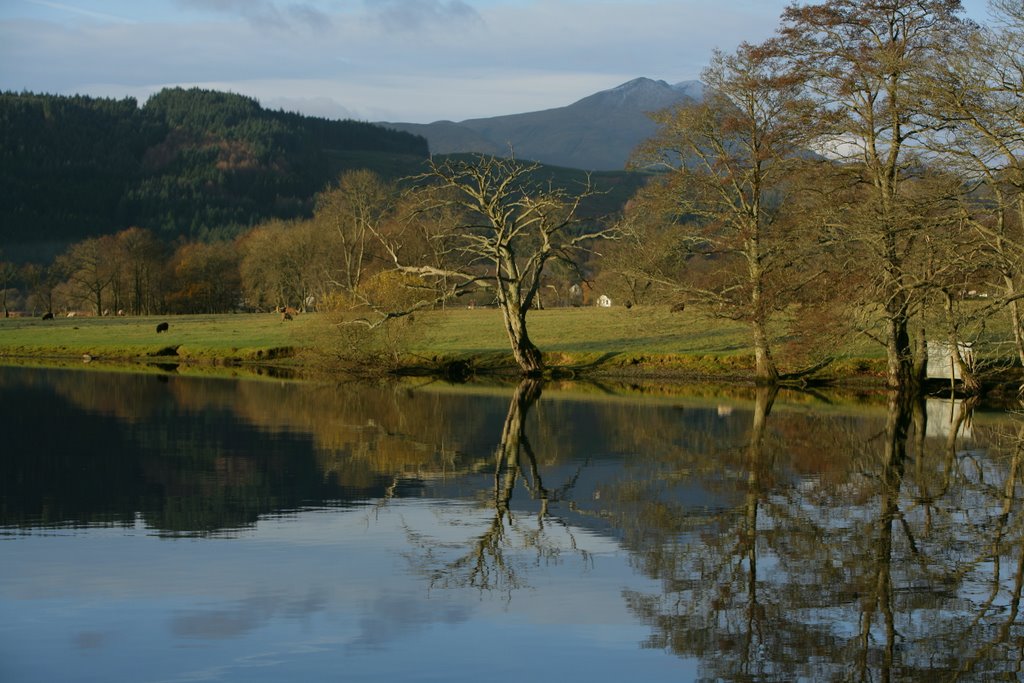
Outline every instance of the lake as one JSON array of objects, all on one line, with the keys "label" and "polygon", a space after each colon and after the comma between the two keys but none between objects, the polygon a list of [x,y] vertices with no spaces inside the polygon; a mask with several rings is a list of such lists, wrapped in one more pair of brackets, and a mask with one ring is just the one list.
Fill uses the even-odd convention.
[{"label": "lake", "polygon": [[616,387],[582,384],[459,387],[427,382],[374,387],[265,379],[210,379],[176,375],[0,367],[4,444],[0,456],[0,681],[469,681],[542,680],[637,681],[1021,680],[1024,657],[1024,619],[1019,615],[1024,571],[1024,417],[952,400],[702,387]]}]

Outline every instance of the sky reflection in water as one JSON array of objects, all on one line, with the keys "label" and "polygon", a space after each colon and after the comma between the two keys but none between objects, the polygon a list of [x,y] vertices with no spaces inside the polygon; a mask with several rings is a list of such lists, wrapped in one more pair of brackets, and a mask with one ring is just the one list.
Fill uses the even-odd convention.
[{"label": "sky reflection in water", "polygon": [[452,537],[444,517],[458,517],[468,534],[488,522],[462,502],[396,501],[385,506],[309,511],[259,521],[255,528],[224,536],[194,539],[162,539],[140,524],[130,529],[60,529],[14,538],[0,545],[5,559],[0,566],[0,605],[4,679],[13,681],[110,680],[296,680],[336,676],[343,680],[470,680],[481,676],[552,675],[603,677],[643,669],[648,680],[676,680],[688,670],[684,661],[639,650],[648,630],[631,617],[621,598],[622,586],[638,582],[615,543],[583,531],[577,539],[590,559],[571,556],[531,574],[531,586],[510,596],[465,589],[430,590],[417,572],[407,539],[411,529],[438,537]]},{"label": "sky reflection in water", "polygon": [[1024,566],[1021,421],[1001,413],[968,413],[948,404],[850,397],[830,400],[741,389],[717,396],[619,397],[524,384],[515,389],[367,388],[0,368],[0,411],[15,424],[0,459],[0,681],[366,680],[461,681],[564,678],[574,680],[833,680],[848,677],[987,679],[1020,674],[1024,634],[1018,615]]}]

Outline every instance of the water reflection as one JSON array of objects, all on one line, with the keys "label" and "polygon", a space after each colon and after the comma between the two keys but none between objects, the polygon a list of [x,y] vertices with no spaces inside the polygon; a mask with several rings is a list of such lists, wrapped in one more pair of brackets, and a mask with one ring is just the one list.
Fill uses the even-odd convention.
[{"label": "water reflection", "polygon": [[[648,515],[647,520],[670,519],[657,536],[629,539],[646,572],[662,581],[661,594],[626,593],[633,610],[656,630],[647,645],[703,658],[709,676],[723,680],[920,680],[932,675],[944,680],[1010,678],[1021,674],[1024,627],[1018,620],[1024,562],[1021,528],[1020,432],[1015,438],[997,428],[983,450],[957,450],[956,436],[970,412],[963,404],[943,441],[928,440],[924,403],[899,394],[889,395],[883,428],[860,443],[855,432],[848,432],[846,476],[834,489],[814,480],[786,483],[781,479],[787,470],[779,458],[792,444],[767,439],[766,425],[774,396],[770,391],[760,390],[753,411],[745,462],[732,475],[746,495],[733,506],[699,515],[685,513]],[[697,454],[680,452],[676,467],[694,473]],[[918,436],[911,451],[911,424]],[[707,475],[710,487],[719,475]]]},{"label": "water reflection", "polygon": [[[489,671],[484,654],[438,649],[444,629],[510,644],[564,660],[566,650],[592,662],[595,678],[617,666],[641,679],[792,680],[999,680],[1021,676],[1024,632],[1019,613],[1024,573],[1023,422],[1010,415],[979,412],[976,402],[934,403],[894,393],[875,403],[832,396],[828,402],[765,388],[703,398],[681,394],[655,399],[572,393],[531,381],[506,389],[373,388],[80,373],[0,370],[0,410],[21,428],[10,430],[0,462],[0,525],[11,540],[0,605],[9,613],[46,609],[38,595],[85,594],[69,640],[79,652],[123,651],[125,642],[95,596],[158,604],[168,595],[189,596],[159,609],[171,650],[187,642],[264,652],[279,631],[310,631],[300,650],[362,658],[366,671],[406,676],[431,658],[448,657],[447,679],[469,679]],[[66,561],[66,529],[97,527],[73,538],[83,548],[74,567]],[[398,642],[417,653],[407,666],[394,659]],[[139,539],[156,533],[172,545],[154,547]]]},{"label": "water reflection", "polygon": [[[531,407],[541,398],[542,382],[526,378],[514,390],[494,455],[493,470],[493,496],[484,503],[490,517],[483,529],[466,541],[446,544],[447,553],[441,551],[443,544],[410,528],[410,542],[419,548],[420,555],[412,558],[417,571],[427,577],[431,588],[471,587],[484,591],[501,591],[511,600],[512,592],[529,585],[527,575],[531,566],[558,561],[563,549],[573,550],[586,563],[589,552],[576,541],[576,533],[567,520],[551,514],[550,506],[572,500],[572,493],[582,465],[553,491],[545,486],[538,460],[527,434],[527,417]],[[513,509],[513,495],[520,481],[530,499],[530,512]]]}]

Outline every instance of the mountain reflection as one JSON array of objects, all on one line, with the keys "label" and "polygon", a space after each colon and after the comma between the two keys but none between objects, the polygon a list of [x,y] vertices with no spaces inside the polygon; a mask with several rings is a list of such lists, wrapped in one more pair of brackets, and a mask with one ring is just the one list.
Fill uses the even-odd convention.
[{"label": "mountain reflection", "polygon": [[[15,370],[0,368],[0,410],[12,420],[0,461],[0,524],[11,533],[51,526],[144,524],[158,533],[215,535],[304,508],[361,505],[371,514],[406,497],[438,501],[437,507],[404,522],[401,553],[426,592],[471,590],[509,601],[552,566],[579,563],[580,579],[603,560],[593,547],[623,552],[643,580],[623,584],[622,596],[631,612],[651,633],[643,645],[699,660],[702,678],[713,680],[1012,680],[1024,670],[1024,625],[1019,615],[1024,573],[1024,422],[1010,414],[979,413],[974,402],[928,402],[893,393],[879,401],[823,402],[769,389],[734,389],[732,396],[641,399],[564,393],[529,380],[514,388],[478,389],[337,386]],[[218,613],[183,611],[171,623],[174,635],[207,639],[236,637],[282,615],[319,612],[328,601],[315,591],[297,598],[252,598],[228,604]],[[365,614],[363,649],[422,620],[468,620],[461,607],[424,605],[421,597],[383,599]]]}]

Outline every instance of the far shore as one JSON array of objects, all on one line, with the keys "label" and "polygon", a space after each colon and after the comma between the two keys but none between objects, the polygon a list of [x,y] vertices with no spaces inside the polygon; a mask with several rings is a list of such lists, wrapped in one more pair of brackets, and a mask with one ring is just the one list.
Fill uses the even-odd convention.
[{"label": "far shore", "polygon": [[[0,363],[5,364],[146,368],[177,368],[209,373],[219,370],[234,374],[380,378],[389,375],[432,376],[459,381],[475,376],[511,380],[518,375],[496,310],[453,308],[419,314],[396,324],[387,333],[369,340],[363,327],[343,325],[330,316],[306,312],[289,321],[274,313],[124,317],[58,317],[51,320],[25,316],[0,319]],[[744,325],[691,310],[681,314],[655,306],[628,309],[566,308],[534,311],[530,316],[531,336],[544,353],[550,377],[632,382],[714,382],[752,384],[753,364]],[[817,372],[799,380],[802,386],[822,384],[875,389],[884,388],[885,362],[880,350],[861,343],[831,350],[835,358]],[[821,359],[796,353],[791,339],[779,341],[779,361],[784,372],[794,372]],[[1019,371],[991,372],[987,384],[1005,394],[1008,385],[1019,382]],[[166,331],[156,331],[162,323],[167,323]],[[948,379],[934,386],[949,387]]]}]

